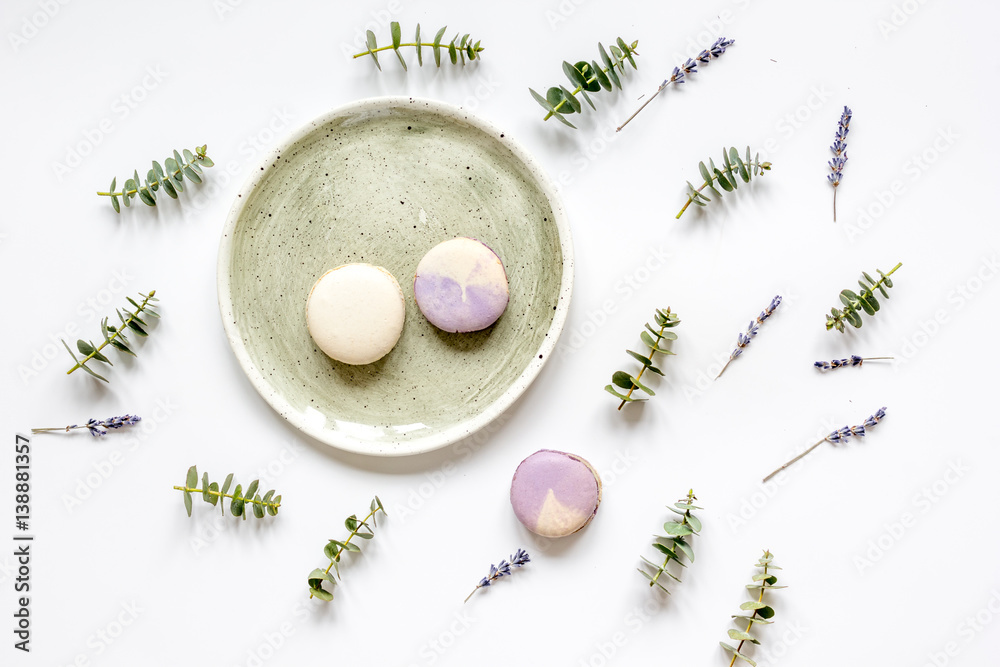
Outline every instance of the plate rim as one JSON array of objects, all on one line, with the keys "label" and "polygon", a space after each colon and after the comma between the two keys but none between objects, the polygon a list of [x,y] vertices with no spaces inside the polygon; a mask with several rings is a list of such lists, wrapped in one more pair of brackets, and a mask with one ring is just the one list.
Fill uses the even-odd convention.
[{"label": "plate rim", "polygon": [[[322,443],[344,451],[372,456],[392,457],[416,455],[440,449],[472,435],[492,422],[514,404],[536,378],[552,356],[566,322],[570,305],[575,267],[571,232],[565,208],[554,182],[525,148],[492,123],[462,107],[432,99],[409,96],[378,96],[358,100],[337,106],[304,123],[267,151],[240,188],[231,206],[222,231],[217,259],[217,285],[219,306],[226,337],[244,374],[261,397],[283,418],[299,430]],[[280,154],[317,128],[343,115],[363,111],[414,104],[473,126],[500,141],[522,162],[551,205],[563,260],[559,297],[551,325],[528,365],[502,394],[477,415],[446,427],[437,433],[412,440],[395,440],[376,443],[346,433],[316,428],[300,416],[258,370],[249,356],[233,316],[230,275],[234,231],[251,193],[274,166]]]}]

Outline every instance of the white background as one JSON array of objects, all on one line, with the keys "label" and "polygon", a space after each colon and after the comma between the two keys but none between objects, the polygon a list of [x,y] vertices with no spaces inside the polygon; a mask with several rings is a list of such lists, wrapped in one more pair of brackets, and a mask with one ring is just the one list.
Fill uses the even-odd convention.
[{"label": "white background", "polygon": [[[766,665],[986,665],[1000,632],[1000,594],[996,431],[997,221],[995,179],[997,53],[990,31],[1000,17],[995,3],[732,0],[680,3],[574,0],[506,3],[286,2],[9,2],[1,10],[5,216],[0,221],[3,375],[2,540],[12,534],[14,433],[136,411],[144,426],[96,440],[85,434],[39,436],[32,442],[32,654],[12,650],[13,547],[1,550],[3,664],[428,665],[728,665],[720,647],[763,547],[773,551],[788,588],[775,593],[776,624],[761,628],[757,660]],[[267,406],[240,371],[222,331],[215,287],[217,240],[234,195],[267,149],[307,121],[343,103],[384,94],[423,96],[471,108],[521,142],[559,182],[573,229],[577,269],[572,307],[559,350],[524,397],[486,432],[430,455],[390,460],[343,454],[298,434]],[[604,473],[604,501],[593,524],[575,536],[547,544],[517,524],[506,496],[517,462],[542,446],[574,451]],[[153,288],[162,298],[163,320],[130,362],[116,363],[108,387],[73,373],[59,338],[98,337],[98,320],[131,295]],[[624,92],[596,94],[574,132],[542,117],[527,91],[565,83],[560,62],[591,58],[618,35],[639,42],[638,71],[627,74]],[[94,191],[180,149],[203,143],[216,163],[205,184],[153,209],[138,205],[118,216]],[[388,43],[389,19],[431,35],[443,24],[483,41],[480,63],[456,66],[401,69],[389,52],[379,74],[369,60],[349,60],[368,26]],[[615,369],[635,369],[626,354],[655,308],[670,306],[684,319],[654,400],[619,413],[603,388]],[[666,600],[645,587],[635,568],[675,501],[692,486],[701,500],[704,531],[694,542],[697,558]],[[263,478],[285,496],[280,517],[244,523],[199,503],[189,520],[176,490],[191,463],[216,477]],[[748,143],[774,163],[774,171],[707,210],[673,220],[700,161]],[[305,579],[329,538],[344,538],[343,517],[364,510],[378,493],[390,512],[362,557],[348,557],[332,604],[307,600]],[[901,260],[891,298],[859,331],[826,332],[823,316],[863,270],[888,269]],[[622,134],[612,131],[673,68],[720,34],[737,40],[726,54],[650,105]],[[889,416],[862,442],[820,448],[773,485],[760,485],[761,476],[835,427],[859,422],[883,404]],[[837,224],[831,222],[828,151],[843,104],[855,110]],[[777,293],[786,300],[720,382],[709,381],[744,326]],[[532,554],[531,565],[461,604],[488,566],[521,546]],[[856,353],[897,359],[821,375],[811,362]]]}]

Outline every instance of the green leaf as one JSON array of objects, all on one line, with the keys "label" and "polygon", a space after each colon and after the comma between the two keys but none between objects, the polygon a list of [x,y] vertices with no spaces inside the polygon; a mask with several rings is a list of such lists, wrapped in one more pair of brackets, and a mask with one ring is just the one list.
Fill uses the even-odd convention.
[{"label": "green leaf", "polygon": [[858,299],[860,303],[863,310],[870,316],[875,315],[875,309],[863,296],[859,296]]},{"label": "green leaf", "polygon": [[590,63],[595,79],[599,86],[608,91],[613,90],[613,85],[607,75],[602,69],[595,59]]},{"label": "green leaf", "polygon": [[856,328],[860,328],[862,325],[862,321],[856,310],[851,310],[849,311],[845,311],[845,316],[849,324],[850,324]]},{"label": "green leaf", "polygon": [[209,486],[209,490],[213,493],[208,494],[208,501],[215,507],[219,501],[219,485],[213,481]]},{"label": "green leaf", "polygon": [[183,491],[184,500],[184,504],[188,517],[192,517],[192,510],[193,502],[191,493],[187,491]]},{"label": "green leaf", "polygon": [[244,495],[249,498],[255,495],[257,491],[259,484],[259,480],[253,480],[248,486]]},{"label": "green leaf", "polygon": [[568,104],[572,107],[574,113],[580,113],[582,110],[582,105],[572,92],[561,85],[559,88]]},{"label": "green leaf", "polygon": [[738,641],[748,641],[755,644],[760,644],[759,640],[756,639],[752,636],[746,632],[734,629],[729,629],[728,634],[731,639]]},{"label": "green leaf", "polygon": [[188,488],[196,488],[198,480],[198,475],[196,466],[191,466],[187,472],[186,478],[186,482],[185,486]]},{"label": "green leaf", "polygon": [[763,606],[756,610],[757,614],[765,619],[769,619],[773,617],[775,613],[773,609],[769,606]]},{"label": "green leaf", "polygon": [[326,571],[320,568],[315,568],[308,576],[308,581],[311,589],[321,586],[323,582],[328,582],[334,585],[338,585],[335,577]]},{"label": "green leaf", "polygon": [[[565,101],[565,95],[560,87],[550,87],[546,93],[546,99],[552,109],[553,113],[555,113],[557,107]],[[572,105],[571,104],[568,113],[573,113]]]},{"label": "green leaf", "polygon": [[768,607],[764,602],[751,600],[745,602],[740,605],[740,609],[746,611],[756,611]]},{"label": "green leaf", "polygon": [[133,319],[131,319],[127,322],[127,326],[141,336],[146,336],[149,334]]},{"label": "green leaf", "polygon": [[457,51],[454,37],[448,46],[449,57],[453,65],[457,63]]},{"label": "green leaf", "polygon": [[598,46],[601,59],[605,66],[605,70],[608,76],[611,80],[616,88],[621,89],[622,87],[620,80],[614,66],[614,63],[604,48],[603,44],[599,43]]},{"label": "green leaf", "polygon": [[756,662],[747,657],[740,653],[733,647],[729,645],[724,642],[720,642],[720,645],[729,653],[737,657],[751,665],[751,667],[756,667]]},{"label": "green leaf", "polygon": [[673,541],[675,548],[679,550],[692,562],[695,560],[693,548],[685,541],[680,537],[676,537]]},{"label": "green leaf", "polygon": [[628,60],[633,68],[633,69],[637,69],[635,62],[632,56],[632,49],[618,36],[617,41],[618,46],[621,48],[622,52]]},{"label": "green leaf", "polygon": [[210,483],[207,471],[202,476],[202,491],[203,501],[210,502],[210,496],[209,492],[210,488]]},{"label": "green leaf", "polygon": [[613,385],[606,385],[605,390],[609,393],[613,395],[621,400],[628,402],[632,402],[635,400],[637,400],[622,394],[615,390]]},{"label": "green leaf", "polygon": [[145,185],[139,189],[138,194],[141,201],[145,204],[152,207],[156,205],[155,200],[152,194],[149,189]]},{"label": "green leaf", "polygon": [[693,515],[688,515],[687,520],[690,525],[695,532],[700,532],[702,529],[702,523],[698,518]]},{"label": "green leaf", "polygon": [[682,523],[671,521],[664,523],[663,529],[668,535],[675,536],[684,536],[692,534],[694,532],[690,526]]},{"label": "green leaf", "polygon": [[119,202],[118,197],[113,195],[111,198],[112,204],[113,207],[116,212],[116,213],[120,213],[120,206]]},{"label": "green leaf", "polygon": [[579,87],[582,89],[586,88],[586,80],[581,72],[575,67],[567,61],[563,61],[562,66],[563,71],[574,87]]},{"label": "green leaf", "polygon": [[552,104],[544,97],[543,97],[533,89],[529,88],[529,91],[533,98],[545,109],[549,112],[554,112],[554,108]]},{"label": "green leaf", "polygon": [[[264,517],[265,513],[263,507],[255,502],[252,506],[252,510],[255,517],[259,519]],[[259,502],[261,497],[255,496],[255,501]]]},{"label": "green leaf", "polygon": [[345,542],[343,545],[345,551],[352,552],[359,552],[362,550],[358,546],[353,543],[349,542]]},{"label": "green leaf", "polygon": [[221,491],[222,495],[228,493],[234,476],[231,472],[226,478],[223,484]]},{"label": "green leaf", "polygon": [[638,361],[643,365],[647,367],[652,366],[652,361],[648,358],[630,350],[626,350],[627,355],[628,354]]},{"label": "green leaf", "polygon": [[699,162],[699,170],[703,178],[705,183],[711,184],[713,178],[709,172],[707,167],[704,162]]},{"label": "green leaf", "polygon": [[876,271],[881,275],[882,281],[887,288],[892,288],[893,284],[890,277],[885,274],[880,270]]},{"label": "green leaf", "polygon": [[273,498],[272,502],[275,506],[267,506],[266,510],[270,515],[274,516],[278,513],[281,500],[281,495],[278,495]]},{"label": "green leaf", "polygon": [[416,26],[414,42],[416,45],[416,50],[418,62],[418,66],[422,66],[422,46],[420,38],[420,24],[417,22]]},{"label": "green leaf", "polygon": [[440,46],[442,37],[445,33],[447,26],[445,26],[438,31],[433,42],[433,48],[436,65],[440,68],[441,61]]},{"label": "green leaf", "polygon": [[719,169],[715,168],[714,171],[715,174],[719,183],[726,192],[732,192],[735,188],[735,186],[729,182],[724,175]]}]

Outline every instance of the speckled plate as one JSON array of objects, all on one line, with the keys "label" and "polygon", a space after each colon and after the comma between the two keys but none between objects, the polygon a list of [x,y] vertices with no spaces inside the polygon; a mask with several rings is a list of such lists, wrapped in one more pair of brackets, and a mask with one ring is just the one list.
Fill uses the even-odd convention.
[{"label": "speckled plate", "polygon": [[[241,190],[226,223],[219,254],[218,279],[220,305],[226,333],[241,366],[256,389],[277,412],[302,431],[337,448],[387,457],[424,452],[450,444],[480,429],[507,409],[535,378],[552,353],[565,320],[572,288],[573,266],[571,241],[567,218],[552,185],[532,158],[503,132],[462,109],[437,102],[407,98],[375,98],[344,106],[306,125],[273,151]],[[406,298],[406,319],[400,342],[386,357],[370,365],[353,367],[331,360],[314,345],[305,325],[305,305],[311,285],[327,270],[350,261],[381,265],[397,277]],[[439,242],[458,236],[475,237],[492,247],[508,269],[511,299],[506,311],[492,328],[472,334],[444,333],[428,323],[414,303],[412,286],[415,269],[423,254]]]}]

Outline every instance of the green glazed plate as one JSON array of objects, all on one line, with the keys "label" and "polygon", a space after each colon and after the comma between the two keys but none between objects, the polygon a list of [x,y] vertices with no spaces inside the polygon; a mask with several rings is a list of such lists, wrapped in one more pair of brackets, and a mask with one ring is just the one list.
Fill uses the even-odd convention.
[{"label": "green glazed plate", "polygon": [[[254,387],[279,414],[313,438],[344,450],[381,456],[412,455],[448,445],[482,428],[508,408],[529,385],[552,354],[569,307],[574,269],[568,220],[552,184],[529,155],[501,131],[458,107],[412,98],[373,98],[341,107],[309,123],[272,152],[239,193],[226,222],[219,253],[218,280],[220,306],[226,333],[238,360]],[[400,342],[385,358],[365,366],[348,366],[330,359],[313,344],[305,323],[305,304],[312,285],[327,270],[353,261],[383,266],[398,279],[406,299],[406,318]],[[433,246],[458,235],[481,239],[499,255],[509,275],[510,303],[498,322],[483,332],[457,334],[438,331],[422,316],[413,299],[413,276],[419,260]]]}]

